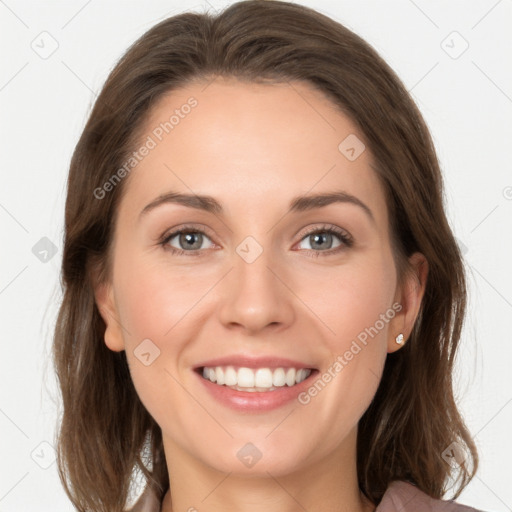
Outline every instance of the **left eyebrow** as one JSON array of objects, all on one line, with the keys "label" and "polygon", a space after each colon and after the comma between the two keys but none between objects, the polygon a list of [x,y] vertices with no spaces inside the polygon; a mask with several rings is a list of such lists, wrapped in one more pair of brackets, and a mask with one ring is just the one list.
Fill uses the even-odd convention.
[{"label": "left eyebrow", "polygon": [[[291,200],[288,212],[301,212],[327,206],[334,203],[347,203],[355,205],[361,208],[375,225],[375,218],[370,208],[358,198],[344,191],[337,191],[335,192],[297,196]],[[223,215],[224,211],[221,203],[211,196],[203,195],[169,192],[158,197],[143,208],[139,216],[139,218],[161,205],[170,203],[179,204],[191,208],[202,210],[210,213]]]},{"label": "left eyebrow", "polygon": [[347,203],[355,205],[362,209],[375,225],[375,218],[370,208],[365,203],[355,196],[343,191],[336,191],[331,193],[324,193],[313,195],[296,196],[290,203],[289,212],[300,212],[313,209],[327,206],[334,203]]}]

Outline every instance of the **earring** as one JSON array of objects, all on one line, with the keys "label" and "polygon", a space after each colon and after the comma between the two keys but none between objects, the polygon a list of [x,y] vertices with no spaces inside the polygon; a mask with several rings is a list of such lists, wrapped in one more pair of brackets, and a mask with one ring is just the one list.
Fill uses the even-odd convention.
[{"label": "earring", "polygon": [[396,343],[400,345],[402,345],[404,341],[404,337],[402,333],[400,333],[396,338]]}]

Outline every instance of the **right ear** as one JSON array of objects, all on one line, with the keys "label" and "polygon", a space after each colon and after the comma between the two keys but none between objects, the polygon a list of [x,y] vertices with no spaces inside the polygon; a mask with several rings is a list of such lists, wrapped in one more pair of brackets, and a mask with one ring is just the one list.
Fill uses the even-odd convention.
[{"label": "right ear", "polygon": [[123,336],[122,335],[122,329],[115,301],[112,284],[107,283],[103,283],[96,286],[94,292],[96,304],[106,326],[104,337],[105,343],[110,350],[117,352],[119,352],[125,349]]}]

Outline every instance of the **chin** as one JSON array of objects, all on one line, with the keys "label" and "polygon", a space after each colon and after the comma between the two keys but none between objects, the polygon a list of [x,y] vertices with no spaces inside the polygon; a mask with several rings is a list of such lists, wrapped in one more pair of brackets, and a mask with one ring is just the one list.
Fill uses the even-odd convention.
[{"label": "chin", "polygon": [[307,454],[301,453],[299,448],[288,442],[284,448],[282,443],[271,443],[263,437],[259,443],[254,435],[254,442],[248,441],[246,436],[243,441],[234,440],[220,453],[208,453],[206,458],[204,450],[198,454],[205,464],[222,473],[230,473],[234,476],[247,477],[268,477],[269,473],[273,476],[292,474],[306,464],[307,460],[312,460]]}]

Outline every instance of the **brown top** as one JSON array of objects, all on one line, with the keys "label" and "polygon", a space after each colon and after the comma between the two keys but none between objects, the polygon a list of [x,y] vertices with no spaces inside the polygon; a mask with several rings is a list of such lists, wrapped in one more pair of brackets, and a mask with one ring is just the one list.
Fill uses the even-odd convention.
[{"label": "brown top", "polygon": [[[456,503],[455,501],[449,501],[433,499],[413,485],[404,481],[393,481],[389,486],[375,512],[483,512],[468,506]],[[133,507],[126,512],[161,512],[160,504],[153,493],[145,491]]]}]

